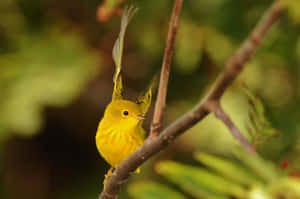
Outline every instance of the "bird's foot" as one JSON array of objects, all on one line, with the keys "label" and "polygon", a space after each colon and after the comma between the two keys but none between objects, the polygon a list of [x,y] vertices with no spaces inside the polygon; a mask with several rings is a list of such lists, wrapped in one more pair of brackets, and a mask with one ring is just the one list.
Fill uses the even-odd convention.
[{"label": "bird's foot", "polygon": [[103,184],[104,186],[104,190],[106,188],[106,184],[108,179],[112,174],[114,169],[112,166],[107,173],[106,175],[105,173],[105,178]]}]

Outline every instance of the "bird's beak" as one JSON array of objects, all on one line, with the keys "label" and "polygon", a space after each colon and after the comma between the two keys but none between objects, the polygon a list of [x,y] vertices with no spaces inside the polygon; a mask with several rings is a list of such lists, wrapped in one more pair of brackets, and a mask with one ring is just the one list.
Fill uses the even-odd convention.
[{"label": "bird's beak", "polygon": [[144,120],[146,118],[144,116],[138,115],[134,117],[139,120]]}]

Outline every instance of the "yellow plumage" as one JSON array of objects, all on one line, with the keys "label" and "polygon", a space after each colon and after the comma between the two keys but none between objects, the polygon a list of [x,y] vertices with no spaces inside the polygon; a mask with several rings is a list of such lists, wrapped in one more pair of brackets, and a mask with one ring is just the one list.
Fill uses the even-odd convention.
[{"label": "yellow plumage", "polygon": [[115,168],[125,159],[140,146],[143,144],[145,136],[145,132],[142,127],[142,122],[143,116],[140,107],[135,103],[127,100],[123,100],[113,100],[107,107],[103,118],[100,122],[98,128],[96,136],[96,144],[99,152],[106,161],[114,168]]},{"label": "yellow plumage", "polygon": [[[96,135],[96,142],[97,148],[102,157],[114,168],[115,168],[132,153],[143,144],[145,137],[145,132],[142,127],[142,123],[145,115],[151,103],[152,89],[156,81],[154,80],[146,92],[138,98],[139,99],[135,102],[123,99],[122,91],[123,91],[121,72],[121,67],[123,47],[125,31],[130,19],[131,19],[136,10],[135,8],[132,7],[125,9],[122,17],[121,28],[119,36],[113,48],[113,58],[116,65],[116,71],[113,79],[114,85],[112,100],[106,108],[104,115],[99,124]],[[111,169],[106,176],[107,178],[111,173]]]}]

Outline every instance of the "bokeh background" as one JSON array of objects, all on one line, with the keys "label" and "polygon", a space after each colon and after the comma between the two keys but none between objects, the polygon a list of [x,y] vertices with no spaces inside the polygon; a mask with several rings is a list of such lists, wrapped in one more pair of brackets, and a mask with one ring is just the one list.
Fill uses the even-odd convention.
[{"label": "bokeh background", "polygon": [[[119,9],[113,11],[111,18],[99,20],[99,9],[109,9],[119,2],[107,0],[108,5],[96,0],[0,0],[0,7],[0,198],[39,199],[97,198],[98,193],[102,190],[102,182],[109,167],[97,153],[94,138],[98,123],[102,116],[106,105],[110,102],[112,91],[112,79],[114,68],[111,52],[119,31],[120,20]],[[300,167],[300,102],[300,5],[298,0],[290,0],[287,8],[279,23],[275,24],[261,46],[240,76],[228,90],[222,100],[225,109],[248,139],[254,142],[263,158],[270,160],[275,167],[289,167],[296,177]],[[184,2],[172,64],[164,123],[168,124],[193,107],[208,90],[223,68],[227,58],[235,51],[271,3],[271,0],[201,0]],[[125,44],[123,74],[126,98],[134,100],[147,86],[153,75],[160,70],[173,0],[130,1],[140,8],[127,29]],[[232,157],[232,152],[238,145],[222,123],[211,115],[190,130],[167,149],[150,160],[143,166],[141,174],[135,176],[122,188],[121,198],[141,198],[127,186],[142,181],[154,181],[172,187],[175,186],[159,174],[161,170],[157,163],[161,160],[172,160],[191,165],[204,166],[196,162],[193,155],[195,151],[216,154],[223,157]],[[150,120],[153,112],[152,108],[145,123],[145,129],[149,129]],[[199,198],[188,194],[187,198]]]}]

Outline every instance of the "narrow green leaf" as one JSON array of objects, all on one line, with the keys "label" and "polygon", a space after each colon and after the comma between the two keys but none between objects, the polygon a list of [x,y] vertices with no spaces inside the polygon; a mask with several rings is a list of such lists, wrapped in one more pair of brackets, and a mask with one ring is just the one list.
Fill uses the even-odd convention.
[{"label": "narrow green leaf", "polygon": [[186,197],[180,193],[167,187],[167,186],[153,182],[136,182],[138,183],[130,184],[128,190],[132,198],[141,199],[185,199]]},{"label": "narrow green leaf", "polygon": [[237,152],[236,153],[237,157],[248,167],[260,177],[269,183],[269,182],[273,182],[279,178],[280,177],[280,173],[278,169],[276,169],[274,165],[272,163],[261,158],[259,155],[255,154],[250,155],[245,152],[239,151]]},{"label": "narrow green leaf", "polygon": [[185,165],[170,161],[164,161],[157,164],[157,172],[161,174],[174,183],[180,186],[184,190],[188,192],[192,195],[196,197],[201,197],[209,199],[225,198],[229,198],[230,196],[241,197],[245,194],[245,190],[242,187],[219,176],[215,175],[208,171],[200,168]]},{"label": "narrow green leaf", "polygon": [[257,184],[260,183],[259,179],[252,173],[250,171],[243,167],[238,164],[228,160],[211,155],[199,152],[195,154],[195,159],[199,161],[203,164],[213,169],[218,172],[225,177],[240,184],[247,185]]},{"label": "narrow green leaf", "polygon": [[249,134],[252,135],[252,141],[256,147],[259,143],[260,145],[266,142],[270,138],[275,136],[278,132],[271,125],[271,124],[268,119],[265,115],[265,112],[263,104],[260,98],[254,94],[253,94],[249,88],[245,87],[243,87],[243,91],[246,95],[248,99],[249,103],[249,115],[250,123],[248,127]]}]

